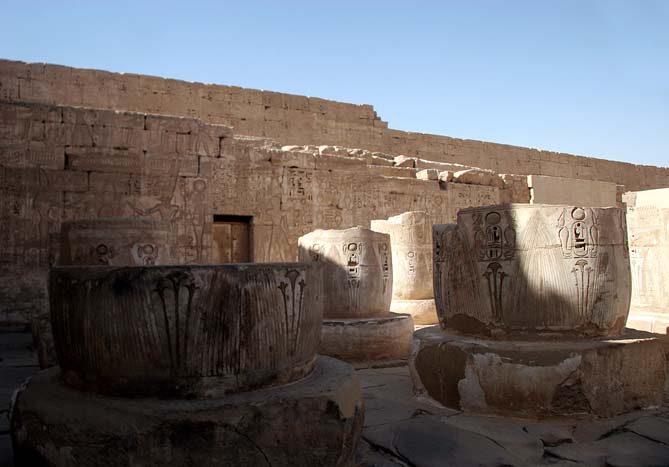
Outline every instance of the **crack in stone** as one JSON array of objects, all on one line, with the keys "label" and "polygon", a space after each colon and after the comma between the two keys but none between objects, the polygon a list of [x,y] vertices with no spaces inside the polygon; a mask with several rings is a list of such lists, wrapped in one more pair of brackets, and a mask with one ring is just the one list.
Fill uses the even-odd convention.
[{"label": "crack in stone", "polygon": [[[366,441],[373,449],[382,454],[387,455],[397,460],[408,467],[418,467],[405,458],[397,452],[382,445],[376,443],[362,434],[362,439]],[[395,448],[395,440],[396,436],[394,436],[392,444]]]},{"label": "crack in stone", "polygon": [[244,433],[240,431],[235,427],[234,429],[233,427],[234,432],[240,436],[245,439],[262,455],[266,462],[269,467],[272,467],[272,464],[270,460],[263,450],[247,435]]}]

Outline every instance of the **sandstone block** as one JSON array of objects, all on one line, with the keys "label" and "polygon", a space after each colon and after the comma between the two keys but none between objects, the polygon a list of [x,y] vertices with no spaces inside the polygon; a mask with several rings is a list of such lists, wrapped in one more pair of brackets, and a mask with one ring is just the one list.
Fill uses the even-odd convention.
[{"label": "sandstone block", "polygon": [[489,186],[494,186],[500,188],[504,186],[503,180],[494,172],[481,169],[468,169],[454,172],[453,177],[453,182],[459,183]]},{"label": "sandstone block", "polygon": [[576,204],[599,207],[617,206],[617,188],[615,183],[570,178],[535,175],[529,175],[527,179],[531,194],[531,203],[536,204]]},{"label": "sandstone block", "polygon": [[409,157],[401,155],[394,158],[394,165],[398,167],[416,168],[416,159],[414,158]]},{"label": "sandstone block", "polygon": [[437,170],[433,169],[422,169],[424,170],[419,170],[416,174],[416,178],[423,180],[438,180],[439,178],[439,173]]}]

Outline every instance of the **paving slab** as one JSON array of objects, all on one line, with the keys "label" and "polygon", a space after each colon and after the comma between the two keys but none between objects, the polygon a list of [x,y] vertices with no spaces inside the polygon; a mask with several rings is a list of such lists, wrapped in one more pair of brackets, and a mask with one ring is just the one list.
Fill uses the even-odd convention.
[{"label": "paving slab", "polygon": [[606,466],[608,459],[623,459],[636,455],[638,459],[637,466],[645,466],[640,456],[650,456],[654,459],[664,459],[664,466],[669,465],[669,446],[654,442],[648,439],[630,432],[625,432],[608,436],[598,441],[592,442],[564,444],[556,447],[547,448],[547,452],[560,459],[575,461],[588,466]]},{"label": "paving slab", "polygon": [[590,442],[599,440],[611,433],[622,429],[622,427],[628,423],[632,422],[649,414],[642,411],[636,411],[610,418],[587,420],[577,423],[574,429],[573,436],[574,441],[579,443],[584,442]]},{"label": "paving slab", "polygon": [[384,425],[363,430],[363,438],[371,444],[394,454],[411,466],[428,466],[455,465],[462,467],[488,465],[521,465],[526,463],[522,459],[487,437],[471,431],[443,423],[436,417],[422,415],[417,417],[394,424]]},{"label": "paving slab", "polygon": [[529,434],[535,436],[540,439],[545,446],[556,446],[565,443],[573,442],[573,433],[576,425],[572,422],[538,421],[534,422],[525,422],[523,429]]},{"label": "paving slab", "polygon": [[669,419],[653,416],[647,416],[639,419],[625,426],[626,430],[633,432],[639,435],[667,445],[669,445]]},{"label": "paving slab", "polygon": [[470,431],[482,435],[528,462],[532,463],[536,463],[540,462],[544,454],[544,445],[540,438],[525,431],[525,423],[521,420],[517,420],[492,417],[474,416],[463,414],[440,419],[442,423]]}]

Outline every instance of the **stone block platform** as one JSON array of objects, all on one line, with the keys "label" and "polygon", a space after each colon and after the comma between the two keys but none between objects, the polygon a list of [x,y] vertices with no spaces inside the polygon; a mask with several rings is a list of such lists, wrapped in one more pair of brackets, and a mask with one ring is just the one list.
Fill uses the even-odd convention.
[{"label": "stone block platform", "polygon": [[557,340],[544,338],[533,334],[524,339],[498,340],[459,334],[433,326],[417,330],[409,363],[417,390],[447,406],[471,412],[499,413],[515,416],[547,416],[589,413],[601,416],[613,416],[631,410],[661,405],[665,380],[665,355],[662,345],[657,340],[632,330],[614,338]]},{"label": "stone block platform", "polygon": [[14,455],[17,466],[138,466],[161,465],[218,466],[240,465],[257,466],[286,465],[301,466],[350,465],[363,420],[362,397],[355,372],[348,364],[326,357],[319,357],[313,372],[307,377],[290,385],[229,395],[218,399],[169,400],[152,398],[130,399],[103,396],[71,389],[60,382],[57,368],[42,371],[33,377],[17,395],[12,415],[12,431],[14,435]]}]

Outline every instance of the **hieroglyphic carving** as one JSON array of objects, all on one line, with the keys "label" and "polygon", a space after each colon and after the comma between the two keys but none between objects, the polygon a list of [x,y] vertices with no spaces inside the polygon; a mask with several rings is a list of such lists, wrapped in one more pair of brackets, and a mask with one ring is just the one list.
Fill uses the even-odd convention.
[{"label": "hieroglyphic carving", "polygon": [[[486,213],[477,212],[473,214],[475,230],[474,231],[474,239],[479,261],[496,261],[512,259],[514,255],[516,234],[508,215],[503,216],[500,212],[493,211]],[[502,221],[506,220],[506,226]]]},{"label": "hieroglyphic carving", "polygon": [[356,313],[359,309],[360,300],[359,300],[361,277],[362,277],[360,265],[360,260],[363,253],[363,243],[357,243],[352,242],[344,244],[343,249],[346,256],[349,293],[349,298],[352,310]]},{"label": "hieroglyphic carving", "polygon": [[585,317],[589,315],[591,310],[589,304],[594,277],[593,268],[588,265],[588,261],[584,259],[578,259],[575,263],[572,273],[574,273],[576,290],[577,304],[580,315]]},{"label": "hieroglyphic carving", "polygon": [[149,265],[155,265],[158,256],[158,252],[160,247],[154,244],[150,243],[145,243],[141,244],[137,244],[133,246],[132,251],[133,258],[135,259],[136,264]]},{"label": "hieroglyphic carving", "polygon": [[599,226],[595,210],[581,207],[575,207],[571,209],[564,208],[557,222],[558,234],[563,254],[565,258],[593,258],[597,257],[599,234]]},{"label": "hieroglyphic carving", "polygon": [[[303,309],[304,290],[306,286],[306,282],[303,273],[295,269],[286,271],[285,276],[289,282],[282,281],[278,286],[281,291],[283,298],[284,311],[287,346],[286,346],[290,355],[295,355],[297,348]],[[299,291],[296,287],[299,286]]]},{"label": "hieroglyphic carving", "polygon": [[[181,272],[175,272],[160,279],[156,286],[155,290],[159,296],[162,307],[163,324],[166,337],[166,344],[170,360],[170,367],[172,375],[187,376],[183,373],[188,359],[189,345],[189,334],[193,300],[195,291],[199,288],[188,274]],[[185,313],[181,310],[185,309]]]},{"label": "hieroglyphic carving", "polygon": [[564,259],[576,258],[572,270],[575,280],[575,289],[577,307],[580,315],[588,318],[592,312],[592,296],[595,288],[593,267],[586,258],[596,259],[598,255],[599,241],[599,226],[596,211],[590,208],[576,207],[569,209],[565,208],[558,218],[556,226]]},{"label": "hieroglyphic carving", "polygon": [[503,266],[499,261],[507,261],[513,259],[516,245],[515,244],[516,235],[508,212],[491,211],[487,212],[477,211],[472,214],[474,229],[474,243],[478,261],[489,262],[482,274],[486,280],[491,312],[495,322],[502,322],[504,312],[503,307],[504,279],[510,275],[505,272]]},{"label": "hieroglyphic carving", "polygon": [[[92,264],[100,264],[109,265],[111,260],[116,256],[116,253],[114,247],[103,244],[99,244],[90,248],[89,255],[90,260]],[[84,262],[79,258],[74,258],[79,262]]]},{"label": "hieroglyphic carving", "polygon": [[383,292],[385,293],[387,289],[389,281],[390,273],[390,267],[389,263],[390,249],[388,244],[384,243],[379,243],[378,246],[379,253],[381,260],[382,271],[383,283]]},{"label": "hieroglyphic carving", "polygon": [[502,270],[502,265],[496,261],[488,264],[486,270],[483,274],[487,281],[491,310],[494,322],[499,323],[503,321],[504,314],[503,309],[503,299],[502,295],[503,291],[504,279],[509,275]]},{"label": "hieroglyphic carving", "polygon": [[309,201],[313,200],[313,177],[312,170],[287,167],[284,170],[284,188],[289,199],[294,200],[302,200]]}]

